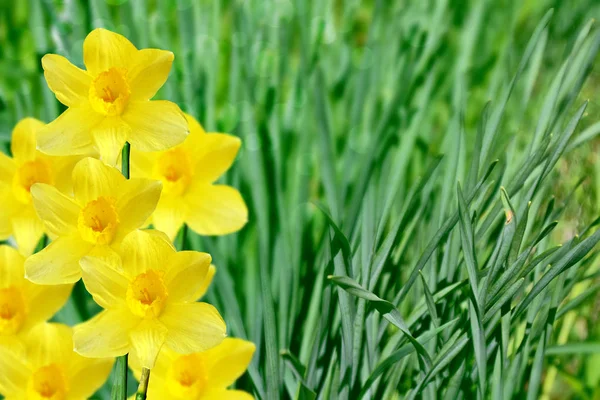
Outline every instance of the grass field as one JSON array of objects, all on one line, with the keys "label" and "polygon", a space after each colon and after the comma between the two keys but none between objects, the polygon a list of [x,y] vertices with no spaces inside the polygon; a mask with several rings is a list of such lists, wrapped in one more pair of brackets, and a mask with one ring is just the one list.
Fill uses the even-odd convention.
[{"label": "grass field", "polygon": [[[599,249],[600,164],[598,158],[600,123],[598,52],[600,48],[600,4],[595,1],[527,0],[523,1],[251,0],[245,1],[33,0],[0,3],[0,142],[7,152],[12,128],[25,115],[51,122],[64,109],[47,87],[39,59],[46,53],[57,53],[82,66],[82,41],[94,27],[108,28],[127,36],[138,48],[153,47],[174,51],[175,59],[169,80],[156,97],[173,101],[200,121],[207,131],[230,132],[244,141],[239,157],[224,181],[240,189],[250,209],[249,223],[239,233],[221,237],[179,236],[177,246],[210,252],[218,271],[206,298],[223,314],[230,336],[251,339],[258,347],[247,373],[235,384],[260,399],[424,399],[600,398]],[[68,303],[53,319],[73,326],[100,310],[79,281]],[[112,377],[96,398],[110,399]]]}]

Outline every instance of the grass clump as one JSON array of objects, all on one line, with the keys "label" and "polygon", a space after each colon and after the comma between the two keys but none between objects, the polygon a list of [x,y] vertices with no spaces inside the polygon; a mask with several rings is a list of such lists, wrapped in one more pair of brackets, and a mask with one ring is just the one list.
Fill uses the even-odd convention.
[{"label": "grass clump", "polygon": [[[209,130],[238,134],[245,142],[240,158],[226,180],[241,188],[250,208],[250,223],[241,233],[221,238],[200,237],[190,232],[186,239],[190,247],[210,252],[219,270],[208,298],[222,313],[232,336],[247,338],[257,343],[257,353],[240,386],[262,399],[493,398],[594,397],[598,381],[599,330],[597,320],[598,261],[595,246],[600,239],[596,216],[600,172],[595,152],[600,132],[596,64],[600,33],[592,18],[600,15],[600,8],[593,2],[496,2],[308,1],[273,0],[176,2],[100,1],[63,3],[33,0],[0,6],[0,76],[0,136],[5,144],[17,119],[31,115],[47,121],[59,115],[60,105],[45,87],[39,65],[40,54],[53,52],[81,61],[81,41],[89,30],[101,26],[123,33],[139,47],[169,48],[175,51],[174,72],[158,96],[178,102]],[[88,297],[77,287],[68,307],[57,318],[72,325],[97,311]],[[108,399],[109,387],[97,395]]]}]

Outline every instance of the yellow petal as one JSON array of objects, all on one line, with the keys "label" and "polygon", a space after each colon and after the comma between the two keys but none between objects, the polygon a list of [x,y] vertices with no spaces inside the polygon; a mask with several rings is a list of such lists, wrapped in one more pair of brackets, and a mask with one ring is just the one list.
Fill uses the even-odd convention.
[{"label": "yellow petal", "polygon": [[92,110],[88,104],[77,108],[69,108],[53,121],[37,131],[37,148],[44,153],[51,155],[72,155],[89,153],[93,148],[92,129],[101,122],[104,117]]},{"label": "yellow petal", "polygon": [[77,224],[80,208],[72,199],[59,192],[55,187],[49,185],[37,183],[33,185],[30,190],[34,206],[37,214],[43,221],[48,231],[55,235],[68,235],[77,233]]},{"label": "yellow petal", "polygon": [[2,152],[0,150],[0,183],[8,184],[8,185],[12,184],[13,177],[16,171],[16,164],[14,160]]},{"label": "yellow petal", "polygon": [[93,297],[95,302],[105,309],[109,309],[126,306],[125,299],[129,281],[119,270],[122,268],[118,257],[101,257],[85,256],[80,261],[83,281],[87,290]]},{"label": "yellow petal", "polygon": [[14,248],[8,245],[0,245],[0,287],[7,287],[15,285],[19,285],[22,283],[24,276],[24,264],[25,258]]},{"label": "yellow petal", "polygon": [[87,102],[89,93],[89,89],[92,80],[90,75],[86,71],[82,70],[69,62],[66,58],[59,55],[51,54],[46,54],[42,59],[42,66],[44,70],[44,75],[50,90],[55,93],[57,99],[62,103],[68,107],[76,106],[83,102]]},{"label": "yellow petal", "polygon": [[113,67],[118,68],[129,68],[133,58],[137,52],[137,50],[130,41],[123,36],[102,28],[97,28],[88,34],[84,42],[83,51],[84,64],[89,72],[94,76]]},{"label": "yellow petal", "polygon": [[213,280],[214,275],[216,272],[216,267],[212,264],[211,264],[206,275],[198,292],[198,299],[202,298],[205,295]]},{"label": "yellow petal", "polygon": [[15,216],[12,220],[13,232],[15,240],[21,254],[28,256],[32,254],[44,233],[44,225],[33,209],[31,208],[25,210],[21,215]]},{"label": "yellow petal", "polygon": [[137,52],[133,59],[133,63],[129,69],[127,74],[127,78],[132,92],[130,97],[134,100],[147,100],[153,97],[159,89],[163,86],[167,79],[174,59],[173,52],[155,49],[144,49]]},{"label": "yellow petal", "polygon": [[92,133],[95,146],[100,156],[100,159],[110,166],[115,166],[119,158],[120,154],[129,134],[130,128],[117,117],[106,117],[102,122],[93,128]]},{"label": "yellow petal", "polygon": [[110,196],[116,199],[118,196],[118,189],[126,180],[116,168],[106,165],[102,161],[91,158],[85,158],[78,162],[73,171],[73,179],[74,195],[75,199],[81,206],[85,206],[90,201],[95,200],[100,196]]},{"label": "yellow petal", "polygon": [[184,113],[186,120],[188,123],[190,134],[198,134],[202,135],[206,133],[204,129],[201,125],[192,115],[185,113]]},{"label": "yellow petal", "polygon": [[67,301],[70,296],[73,286],[72,284],[62,285],[37,285],[29,283],[28,285],[25,285],[25,295],[29,310],[26,321],[21,330],[26,331],[41,322],[49,320],[53,316],[60,310]]},{"label": "yellow petal", "polygon": [[231,187],[223,185],[204,185],[194,182],[190,187],[185,197],[188,209],[186,221],[190,228],[199,234],[204,235],[222,235],[234,232],[239,230],[246,224],[248,217],[248,211],[244,201],[238,191]]},{"label": "yellow petal", "polygon": [[165,235],[159,232],[150,230],[135,230],[128,234],[123,240],[119,248],[124,270],[128,277],[133,278],[142,273],[152,270],[164,270],[169,267],[167,262],[175,252],[173,245]]},{"label": "yellow petal", "polygon": [[25,268],[26,278],[35,283],[41,284],[52,285],[75,283],[81,276],[81,272],[79,264],[79,260],[91,250],[92,245],[75,236],[66,236],[57,238],[49,246],[27,258],[25,262]]},{"label": "yellow petal", "polygon": [[44,127],[44,123],[34,118],[24,118],[13,129],[11,141],[11,150],[13,157],[17,163],[21,164],[36,159],[36,134],[38,130]]},{"label": "yellow petal", "polygon": [[13,195],[11,190],[3,187],[2,183],[0,183],[0,198],[2,198],[2,212],[0,212],[0,240],[6,240],[12,235],[13,231],[12,218],[17,215],[21,214],[26,209],[27,205],[25,205],[16,199]]},{"label": "yellow petal", "polygon": [[207,379],[213,387],[220,387],[224,388],[229,386],[245,372],[252,359],[255,349],[255,345],[251,342],[236,338],[225,338],[222,343],[217,346],[202,353],[203,358],[206,364],[206,368],[208,375]]},{"label": "yellow petal", "polygon": [[226,335],[226,325],[216,308],[209,304],[205,303],[190,303],[186,304],[169,304],[158,319],[168,328],[169,332],[166,341],[166,345],[175,351],[182,354],[188,354],[206,350],[217,345],[222,342]]},{"label": "yellow petal", "polygon": [[130,159],[131,177],[138,178],[153,178],[153,171],[157,156],[160,153],[152,152],[144,152],[138,151],[134,148],[132,148],[130,154]]},{"label": "yellow petal", "polygon": [[72,328],[62,324],[54,323],[43,323],[37,325],[28,332],[24,339],[29,361],[34,369],[54,363],[59,364],[68,365],[70,361],[73,351]]},{"label": "yellow petal", "polygon": [[210,254],[193,251],[182,251],[174,254],[169,260],[169,268],[166,272],[164,278],[169,294],[169,300],[176,302],[195,302],[200,296],[204,287],[203,284],[207,275],[211,260]]},{"label": "yellow petal", "polygon": [[184,141],[188,133],[187,123],[182,112],[177,105],[170,101],[141,101],[131,102],[122,116],[122,119],[128,124],[131,129],[129,136],[129,141],[133,147],[140,151],[155,151],[164,150],[176,146]]},{"label": "yellow petal", "polygon": [[152,214],[156,207],[160,197],[163,184],[159,181],[144,179],[131,179],[124,182],[116,205],[117,211],[120,217],[120,223],[123,230],[131,230],[136,229],[142,226]]},{"label": "yellow petal", "polygon": [[172,242],[174,240],[181,227],[183,226],[185,217],[185,209],[182,205],[182,201],[180,196],[173,196],[163,193],[152,216],[152,222],[155,228],[165,233]]},{"label": "yellow petal", "polygon": [[127,353],[131,350],[129,335],[130,331],[140,323],[140,319],[132,314],[125,308],[114,310],[106,310],[101,312],[91,319],[75,326],[73,338],[75,352],[85,357],[97,358],[114,357],[120,356]]},{"label": "yellow petal", "polygon": [[70,375],[69,384],[69,398],[76,399],[85,399],[89,398],[107,381],[114,363],[114,358],[91,359],[80,356],[74,353],[72,356],[72,361],[69,370]]},{"label": "yellow petal", "polygon": [[202,400],[253,400],[254,398],[251,394],[244,391],[231,389],[215,389],[207,391],[202,397]]},{"label": "yellow petal", "polygon": [[207,183],[211,183],[215,181],[229,169],[234,161],[241,145],[241,140],[235,136],[224,134],[215,133],[201,134],[191,133],[185,143],[185,146],[189,148],[194,157],[194,179]]},{"label": "yellow petal", "polygon": [[26,398],[24,392],[31,374],[29,367],[25,361],[24,352],[25,348],[16,348],[16,346],[0,346],[0,393],[7,398],[21,399]]},{"label": "yellow petal", "polygon": [[160,321],[153,319],[146,319],[130,332],[130,338],[135,356],[139,360],[141,367],[152,369],[154,366],[159,352],[167,336],[167,329]]}]

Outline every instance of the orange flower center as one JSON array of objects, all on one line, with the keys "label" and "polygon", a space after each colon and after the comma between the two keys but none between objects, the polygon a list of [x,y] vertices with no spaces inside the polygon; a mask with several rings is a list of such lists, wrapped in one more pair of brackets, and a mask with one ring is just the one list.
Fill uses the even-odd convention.
[{"label": "orange flower center", "polygon": [[98,244],[110,244],[116,232],[119,222],[118,214],[115,207],[115,198],[101,196],[95,200],[91,201],[81,210],[78,221],[78,227],[82,238],[91,243]]},{"label": "orange flower center", "polygon": [[45,161],[39,158],[35,160],[26,162],[19,167],[14,177],[13,185],[15,196],[16,194],[17,199],[24,203],[31,203],[31,198],[30,191],[32,184],[39,183],[53,184],[53,182],[50,165]]},{"label": "orange flower center", "polygon": [[32,375],[29,386],[29,398],[40,400],[62,400],[66,399],[68,390],[67,383],[63,370],[56,364],[50,364],[36,370]]},{"label": "orange flower center", "polygon": [[27,313],[25,300],[20,289],[13,286],[0,289],[0,336],[7,335],[12,335],[18,332],[21,328],[26,318]]},{"label": "orange flower center", "polygon": [[180,147],[176,147],[161,154],[158,159],[155,166],[155,176],[163,182],[163,192],[170,194],[181,195],[186,191],[192,179],[193,169],[191,159],[187,151]]},{"label": "orange flower center", "polygon": [[113,68],[101,73],[95,78],[90,87],[89,98],[91,104],[95,111],[102,114],[112,116],[120,115],[124,111],[131,93],[128,83],[126,79],[127,70],[122,68]]},{"label": "orange flower center", "polygon": [[167,376],[167,384],[170,394],[176,398],[195,399],[199,398],[206,387],[207,379],[206,371],[203,360],[199,354],[183,355],[178,358],[172,363]]},{"label": "orange flower center", "polygon": [[145,273],[138,275],[134,280],[130,282],[126,295],[126,301],[132,313],[138,316],[146,318],[151,318],[158,317],[164,308],[168,295],[167,289],[163,280],[163,273],[159,271],[150,270]]}]

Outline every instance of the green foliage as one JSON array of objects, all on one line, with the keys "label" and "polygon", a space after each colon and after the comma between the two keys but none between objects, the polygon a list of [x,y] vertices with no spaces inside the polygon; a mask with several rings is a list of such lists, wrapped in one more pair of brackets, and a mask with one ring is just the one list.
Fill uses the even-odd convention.
[{"label": "green foliage", "polygon": [[[250,222],[240,233],[219,238],[182,235],[182,245],[211,252],[218,271],[208,298],[224,315],[230,336],[248,338],[257,344],[257,352],[246,376],[236,384],[262,399],[533,398],[553,393],[591,399],[596,386],[600,332],[593,303],[599,287],[596,243],[600,240],[600,230],[595,230],[600,171],[594,150],[598,145],[600,108],[595,99],[599,75],[593,68],[600,45],[600,31],[591,18],[600,16],[600,6],[595,1],[366,1],[274,0],[168,1],[114,0],[70,1],[33,0],[0,4],[0,138],[6,147],[15,121],[29,114],[49,122],[62,110],[45,84],[39,63],[43,53],[60,53],[81,66],[81,43],[91,29],[101,26],[123,33],[138,46],[171,49],[176,55],[173,72],[158,96],[176,101],[210,130],[239,134],[245,145],[226,181],[241,188],[250,210]],[[72,325],[97,310],[84,292],[77,292],[57,318]],[[584,335],[574,322],[587,325]],[[108,399],[109,387],[98,394]]]}]

